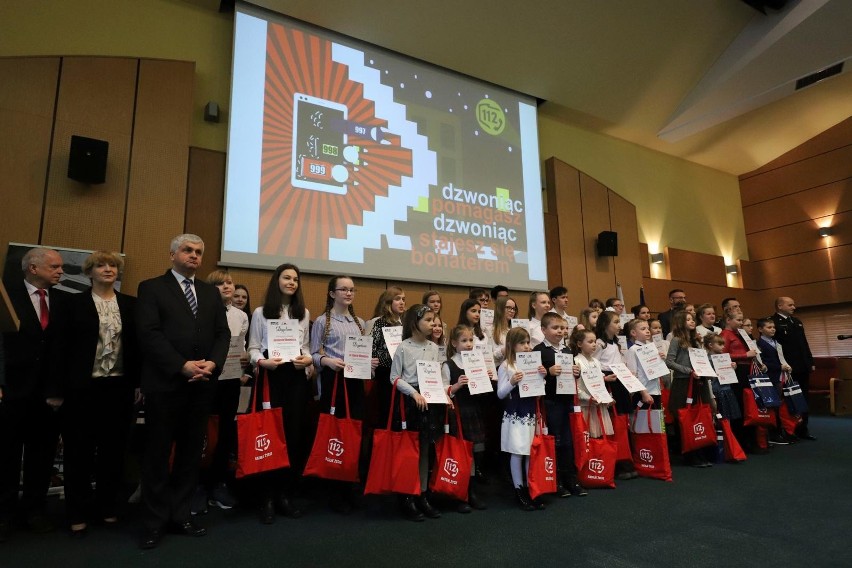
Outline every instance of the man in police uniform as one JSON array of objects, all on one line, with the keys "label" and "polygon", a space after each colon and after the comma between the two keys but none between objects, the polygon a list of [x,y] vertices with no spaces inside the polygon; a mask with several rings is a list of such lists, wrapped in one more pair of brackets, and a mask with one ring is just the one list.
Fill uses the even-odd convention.
[{"label": "man in police uniform", "polygon": [[[782,346],[785,359],[792,368],[792,379],[799,383],[806,400],[809,400],[809,376],[813,366],[813,357],[804,330],[802,322],[793,316],[796,308],[794,300],[789,297],[778,297],[775,303],[776,313],[769,317],[775,322],[776,332],[774,339]],[[797,429],[796,433],[799,438],[812,441],[817,439],[810,432],[808,426],[808,413],[803,413],[802,421]]]}]

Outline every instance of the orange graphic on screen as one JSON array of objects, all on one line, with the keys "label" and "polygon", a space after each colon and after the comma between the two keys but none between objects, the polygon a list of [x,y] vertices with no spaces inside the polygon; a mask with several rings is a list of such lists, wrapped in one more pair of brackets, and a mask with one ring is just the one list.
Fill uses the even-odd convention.
[{"label": "orange graphic on screen", "polygon": [[387,122],[376,117],[374,102],[363,97],[363,85],[348,79],[348,66],[332,61],[332,43],[296,30],[287,30],[277,24],[268,27],[260,205],[260,226],[259,253],[315,259],[328,259],[329,238],[346,238],[347,225],[361,225],[364,212],[373,210],[376,197],[387,196],[389,186],[399,185],[403,176],[412,176],[412,155],[409,149],[401,147],[399,137],[387,131]]}]

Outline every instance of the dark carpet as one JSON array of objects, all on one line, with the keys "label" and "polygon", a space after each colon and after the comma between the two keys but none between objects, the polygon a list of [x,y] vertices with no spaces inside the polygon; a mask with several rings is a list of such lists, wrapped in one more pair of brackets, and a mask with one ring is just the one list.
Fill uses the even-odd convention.
[{"label": "dark carpet", "polygon": [[[18,530],[6,544],[0,544],[0,567],[200,566],[209,567],[321,566],[418,567],[539,566],[638,567],[687,566],[693,567],[843,565],[848,554],[852,509],[852,418],[811,417],[811,429],[819,440],[774,448],[769,455],[752,456],[742,465],[721,464],[709,469],[686,468],[674,457],[674,483],[640,479],[620,482],[616,490],[592,490],[589,496],[550,500],[545,511],[524,512],[515,507],[508,483],[494,478],[483,492],[490,509],[462,515],[445,502],[443,518],[416,524],[399,518],[394,497],[368,497],[366,508],[345,517],[329,512],[318,496],[297,501],[307,513],[299,520],[280,517],[273,526],[260,525],[251,509],[215,510],[197,520],[210,531],[203,539],[167,535],[157,550],[138,551],[139,528],[132,515],[117,528],[93,526],[85,539],[76,540],[60,530],[47,535],[34,535]],[[56,520],[61,519],[62,504],[53,498],[50,509]]]}]

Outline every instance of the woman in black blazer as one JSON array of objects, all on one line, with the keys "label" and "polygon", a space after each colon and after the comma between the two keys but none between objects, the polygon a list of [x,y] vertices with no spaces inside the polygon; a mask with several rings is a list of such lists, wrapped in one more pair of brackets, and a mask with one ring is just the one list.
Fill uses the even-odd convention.
[{"label": "woman in black blazer", "polygon": [[[74,296],[68,334],[68,359],[70,368],[65,379],[62,434],[64,443],[66,508],[72,536],[85,536],[89,519],[98,519],[108,524],[117,522],[118,497],[122,488],[124,456],[133,413],[134,391],[139,382],[139,358],[136,338],[135,315],[135,298],[115,291],[113,287],[125,263],[117,252],[98,251],[91,254],[83,264],[83,272],[91,279],[92,288]],[[96,480],[96,490],[92,491],[91,480]]]}]

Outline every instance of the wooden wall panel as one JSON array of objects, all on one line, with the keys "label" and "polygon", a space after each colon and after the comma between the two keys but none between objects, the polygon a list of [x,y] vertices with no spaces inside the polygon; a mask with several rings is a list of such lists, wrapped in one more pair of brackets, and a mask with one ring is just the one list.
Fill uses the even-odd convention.
[{"label": "wooden wall panel", "polygon": [[648,244],[639,242],[639,254],[637,262],[639,262],[641,269],[641,276],[644,278],[651,278],[650,267],[650,256]]},{"label": "wooden wall panel", "polygon": [[611,230],[608,197],[608,189],[598,181],[581,172],[580,177],[580,185],[582,205],[582,218],[584,238],[585,258],[589,297],[595,297],[603,300],[616,294],[616,284],[612,257],[598,257],[596,250],[597,237],[600,232]]},{"label": "wooden wall panel", "polygon": [[765,289],[786,287],[827,281],[852,277],[852,245],[846,245],[752,263],[756,266],[755,284],[758,289]]},{"label": "wooden wall panel", "polygon": [[636,213],[636,209],[634,205],[611,190],[608,190],[608,197],[612,230],[618,233],[619,255],[613,259],[616,282],[621,284],[624,296],[624,302],[628,308],[639,303],[639,290],[642,285],[643,264],[640,260],[640,251]]},{"label": "wooden wall panel", "polygon": [[217,268],[221,255],[221,247],[226,155],[222,152],[190,147],[189,156],[187,190],[187,203],[185,231],[201,236],[205,243],[204,263],[199,273],[203,277]]},{"label": "wooden wall panel", "polygon": [[762,167],[740,176],[741,180],[745,179],[800,161],[805,160],[817,155],[848,145],[852,139],[852,116],[838,124],[772,161]]},{"label": "wooden wall panel", "polygon": [[742,203],[744,207],[779,197],[852,177],[852,144],[780,168],[775,169],[760,175],[741,180],[740,185]]},{"label": "wooden wall panel", "polygon": [[720,286],[727,287],[724,258],[718,256],[667,247],[667,264],[669,268],[672,280],[687,282],[704,283]]},{"label": "wooden wall panel", "polygon": [[559,220],[558,229],[558,236],[560,244],[560,264],[561,278],[559,282],[550,282],[551,287],[561,284],[569,290],[569,313],[577,313],[588,304],[589,295],[585,259],[587,254],[594,254],[594,249],[586,250],[584,231],[580,185],[580,171],[555,158],[549,158],[545,164],[547,200],[550,211],[555,211]]},{"label": "wooden wall panel", "polygon": [[0,157],[0,185],[3,189],[3,203],[0,209],[0,263],[4,263],[8,242],[38,243],[43,209],[43,203],[60,62],[59,58],[0,58]]},{"label": "wooden wall panel", "polygon": [[838,304],[846,302],[852,302],[852,278],[839,278],[835,280],[774,288],[764,291],[765,297],[772,298],[787,296],[794,298],[798,307]]},{"label": "wooden wall panel", "polygon": [[852,210],[852,178],[846,179],[742,208],[747,235],[761,231],[823,217]]},{"label": "wooden wall panel", "polygon": [[[852,211],[834,215],[828,218],[810,220],[748,235],[749,256],[752,261],[757,261],[824,249],[830,247],[852,244]],[[829,237],[820,237],[818,233],[819,227],[824,223],[831,223],[833,234]]]},{"label": "wooden wall panel", "polygon": [[[63,59],[45,208],[42,242],[49,245],[88,249],[121,250],[131,135],[133,123],[137,68],[137,60],[120,58],[69,57]],[[68,179],[67,172],[72,134],[108,141],[109,146],[105,184],[91,185]]]},{"label": "wooden wall panel", "polygon": [[545,241],[547,269],[548,286],[552,288],[560,284],[562,280],[561,267],[561,252],[558,216],[554,213],[544,213]]},{"label": "wooden wall panel", "polygon": [[740,289],[723,286],[718,286],[688,282],[647,278],[643,278],[643,285],[645,289],[646,302],[655,314],[669,309],[668,294],[670,290],[677,288],[683,289],[687,296],[687,301],[696,305],[706,302],[712,303],[717,309],[717,316],[721,311],[721,301],[727,297],[736,297],[742,304],[747,315],[757,314],[759,316],[772,313],[773,299],[771,292]]},{"label": "wooden wall panel", "polygon": [[139,281],[161,273],[169,267],[169,243],[174,236],[184,232],[187,191],[187,175],[189,156],[189,128],[192,109],[192,88],[194,77],[194,64],[185,62],[155,61],[144,60],[140,63],[137,96],[137,108],[129,182],[124,244],[124,250],[128,258],[125,280],[126,290],[134,294]]}]

